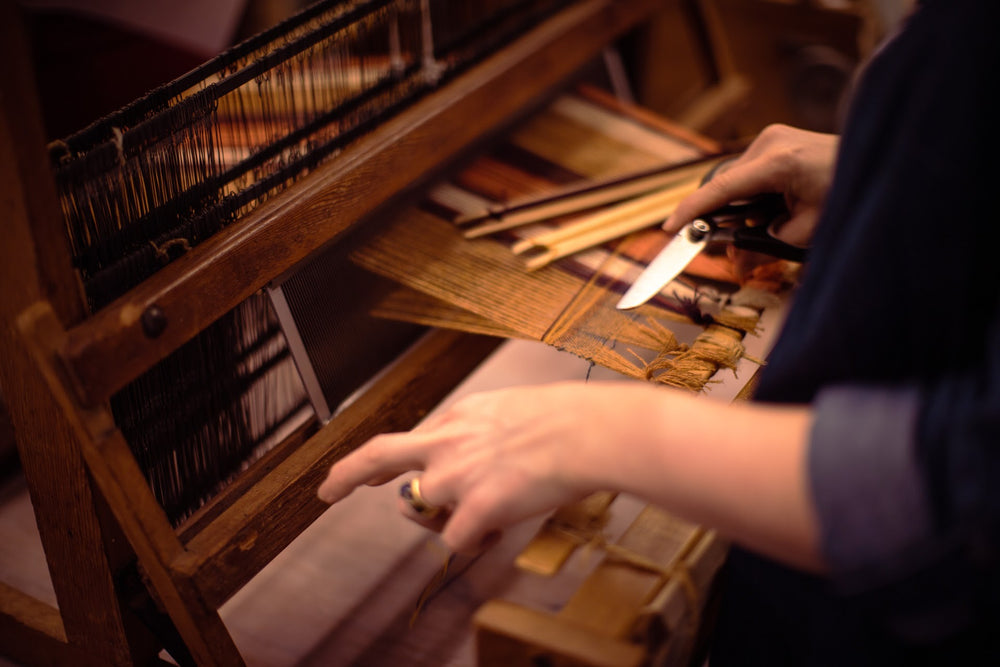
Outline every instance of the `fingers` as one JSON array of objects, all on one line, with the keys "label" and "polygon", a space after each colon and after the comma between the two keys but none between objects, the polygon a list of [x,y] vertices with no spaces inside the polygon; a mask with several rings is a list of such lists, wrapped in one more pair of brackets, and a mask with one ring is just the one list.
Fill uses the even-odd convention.
[{"label": "fingers", "polygon": [[727,169],[718,173],[710,180],[680,203],[663,227],[666,231],[675,232],[698,217],[740,199],[746,199],[765,192],[782,192],[777,186],[774,170],[757,159],[748,159],[744,157],[737,160]]},{"label": "fingers", "polygon": [[[784,194],[791,209],[803,205],[807,208],[819,208],[828,187],[837,146],[837,136],[806,131],[778,124],[765,128],[740,157],[724,165],[708,182],[684,200],[663,226],[666,231],[675,232],[701,215],[735,201],[761,194],[778,192]],[[805,222],[797,227],[806,228]]]},{"label": "fingers", "polygon": [[450,517],[450,508],[444,504],[437,504],[428,499],[420,477],[416,477],[400,485],[398,503],[401,513],[411,520],[435,532],[441,532]]},{"label": "fingers", "polygon": [[441,533],[450,519],[450,512],[446,510],[433,517],[427,517],[417,512],[402,499],[400,499],[399,504],[400,513],[406,518],[420,525],[426,529],[437,533]]},{"label": "fingers", "polygon": [[319,498],[328,503],[334,503],[345,497],[355,488],[364,484],[374,485],[384,483],[409,470],[422,469],[425,464],[425,450],[427,438],[418,434],[406,433],[380,434],[332,466],[325,480],[316,491]]},{"label": "fingers", "polygon": [[787,243],[800,247],[809,247],[819,216],[819,209],[813,208],[806,208],[795,212],[797,213],[785,221],[777,223],[771,229],[775,237]]},{"label": "fingers", "polygon": [[[539,392],[556,404],[578,405],[580,385],[567,383],[539,389],[491,393],[465,399],[437,419],[429,420],[411,432],[379,435],[334,465],[317,491],[320,498],[332,503],[345,497],[360,484],[382,484],[409,470],[422,470],[416,494],[403,495],[396,500],[403,515],[432,530],[443,530],[448,547],[465,551],[478,549],[487,535],[514,522],[557,507],[571,494],[571,484],[559,482],[560,444],[570,441],[561,435],[576,428],[577,420],[569,419],[565,410],[540,409]],[[442,509],[436,513],[417,511],[428,504]]]},{"label": "fingers", "polygon": [[450,516],[441,534],[441,538],[449,550],[456,553],[473,553],[483,548],[493,535],[498,535],[500,527],[510,524],[503,516],[504,498],[488,487],[479,489],[469,494]]},{"label": "fingers", "polygon": [[442,534],[442,540],[451,552],[471,554],[480,551],[486,544],[499,535],[499,529],[509,524],[511,520],[507,512],[511,507],[509,492],[497,491],[502,485],[488,483],[480,485],[463,485],[461,478],[451,474],[436,474],[435,469],[430,471],[403,484],[400,489],[399,507],[405,517],[429,529]]},{"label": "fingers", "polygon": [[402,433],[389,433],[376,436],[332,466],[326,478],[316,492],[320,499],[330,503],[339,501],[360,485],[381,485],[410,470],[423,470],[438,452],[444,451],[467,435],[469,431],[482,428],[483,419],[462,419],[460,410],[452,409],[427,420],[411,431]]},{"label": "fingers", "polygon": [[407,467],[403,469],[391,471],[374,477],[366,482],[364,483],[368,486],[381,486],[390,482],[404,473],[414,469],[414,467]]},{"label": "fingers", "polygon": [[477,485],[468,491],[454,507],[441,535],[441,539],[450,550],[457,553],[475,553],[496,538],[503,529],[531,518],[540,516],[584,497],[588,491],[581,489],[572,489],[551,481],[544,486],[524,479],[517,480],[508,477]]}]

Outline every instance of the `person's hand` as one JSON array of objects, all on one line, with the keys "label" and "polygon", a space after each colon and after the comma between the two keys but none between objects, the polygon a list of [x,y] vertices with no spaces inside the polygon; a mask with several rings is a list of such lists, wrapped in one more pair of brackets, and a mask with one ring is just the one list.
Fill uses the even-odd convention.
[{"label": "person's hand", "polygon": [[666,231],[675,232],[701,215],[730,203],[765,193],[783,193],[790,215],[789,219],[774,230],[775,236],[788,243],[803,247],[809,244],[831,181],[839,137],[775,124],[764,129],[743,154],[731,162],[725,163],[707,183],[683,200],[663,226]]},{"label": "person's hand", "polygon": [[558,383],[533,387],[518,387],[468,396],[409,432],[379,435],[334,465],[317,493],[326,502],[337,502],[360,484],[382,484],[410,470],[421,470],[420,495],[429,503],[447,510],[431,519],[420,516],[401,499],[401,510],[410,518],[442,533],[443,542],[454,551],[473,551],[501,529],[580,499],[596,489],[597,480],[579,471],[601,469],[600,460],[615,451],[615,443],[626,442],[638,422],[625,397],[632,391],[625,383]]},{"label": "person's hand", "polygon": [[421,470],[419,494],[426,503],[442,510],[435,516],[422,515],[401,497],[400,508],[406,516],[441,533],[442,540],[450,550],[469,553],[484,547],[504,528],[574,502],[597,490],[621,491],[657,505],[690,522],[713,527],[739,543],[785,561],[815,569],[819,567],[817,528],[805,477],[805,458],[812,413],[805,407],[737,405],[647,383],[646,382],[568,382],[512,388],[468,396],[408,432],[379,435],[332,466],[317,495],[326,502],[335,503],[363,484],[383,484],[411,470]]}]

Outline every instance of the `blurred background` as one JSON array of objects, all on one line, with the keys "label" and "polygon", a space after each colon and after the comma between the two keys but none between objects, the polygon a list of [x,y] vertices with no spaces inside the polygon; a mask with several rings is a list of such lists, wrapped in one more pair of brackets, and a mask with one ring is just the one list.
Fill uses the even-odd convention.
[{"label": "blurred background", "polygon": [[[836,130],[841,103],[856,68],[905,15],[914,0],[664,0],[656,18],[621,42],[619,50],[624,73],[637,102],[718,140],[738,139],[755,134],[767,123],[782,122],[820,131]],[[20,0],[28,12],[29,29],[47,131],[52,139],[65,136],[192,68],[231,45],[280,21],[310,3],[300,0]]]}]

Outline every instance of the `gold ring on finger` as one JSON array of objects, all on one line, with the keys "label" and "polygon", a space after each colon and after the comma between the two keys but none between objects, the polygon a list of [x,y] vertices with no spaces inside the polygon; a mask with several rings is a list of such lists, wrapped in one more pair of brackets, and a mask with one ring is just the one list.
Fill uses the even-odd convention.
[{"label": "gold ring on finger", "polygon": [[428,502],[421,493],[420,486],[420,478],[416,477],[404,483],[400,488],[400,495],[409,505],[416,512],[426,518],[432,518],[441,512],[443,508]]}]

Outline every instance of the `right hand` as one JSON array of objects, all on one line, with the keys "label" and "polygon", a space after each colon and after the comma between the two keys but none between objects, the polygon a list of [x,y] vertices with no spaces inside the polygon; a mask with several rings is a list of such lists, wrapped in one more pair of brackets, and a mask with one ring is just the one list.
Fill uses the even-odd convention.
[{"label": "right hand", "polygon": [[784,241],[802,247],[809,245],[832,178],[839,136],[808,131],[779,124],[767,126],[739,157],[723,165],[709,181],[682,201],[663,227],[666,231],[675,232],[701,215],[738,200],[747,199],[759,194],[781,192],[784,196],[791,217],[774,230],[775,236]]}]

